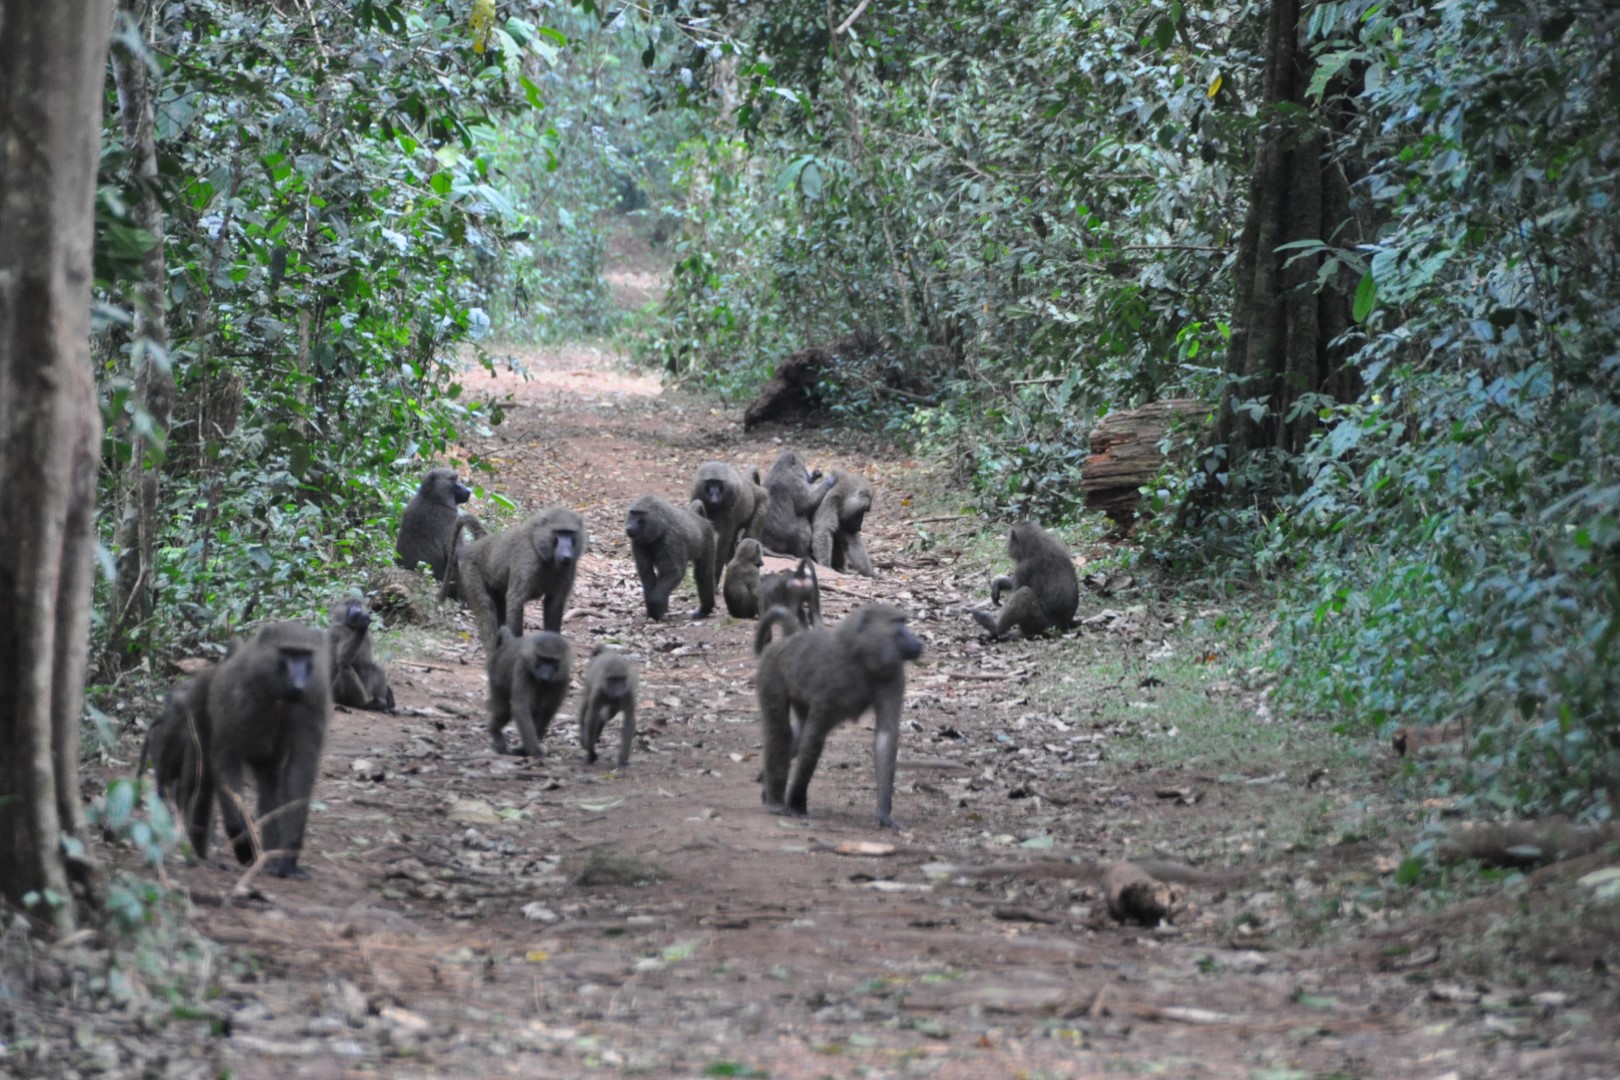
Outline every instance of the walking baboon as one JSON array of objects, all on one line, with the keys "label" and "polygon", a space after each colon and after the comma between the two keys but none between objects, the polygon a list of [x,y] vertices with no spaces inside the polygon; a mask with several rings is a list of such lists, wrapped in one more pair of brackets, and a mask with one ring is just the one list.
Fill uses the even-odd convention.
[{"label": "walking baboon", "polygon": [[372,644],[369,629],[372,619],[363,600],[350,598],[332,606],[329,631],[332,696],[335,704],[377,711],[394,711],[395,701],[385,673],[372,657]]},{"label": "walking baboon", "polygon": [[735,556],[726,564],[723,591],[723,595],[728,612],[733,618],[755,618],[759,612],[759,590],[763,560],[761,546],[756,539],[746,538],[738,543]]},{"label": "walking baboon", "polygon": [[667,614],[670,595],[683,578],[690,562],[699,597],[699,608],[691,617],[704,618],[713,611],[715,599],[714,531],[702,514],[691,508],[679,507],[657,496],[643,495],[632,502],[628,510],[625,529],[642,586],[647,614],[653,620],[660,620]]},{"label": "walking baboon", "polygon": [[715,570],[717,580],[743,537],[757,537],[765,516],[766,500],[755,495],[764,491],[757,484],[757,470],[751,480],[745,479],[736,468],[723,462],[709,461],[699,466],[692,485],[691,498],[703,503],[704,513],[716,533]]},{"label": "walking baboon", "polygon": [[[807,791],[830,731],[874,708],[876,725],[873,755],[877,786],[876,822],[883,827],[902,828],[891,816],[901,708],[905,684],[904,662],[921,656],[922,644],[906,625],[906,613],[889,605],[871,604],[857,609],[832,628],[816,627],[792,633],[767,647],[759,659],[756,682],[763,731],[764,803],[773,813],[807,817]],[[786,627],[794,620],[786,608],[770,608],[761,619],[761,630],[780,622]]]},{"label": "walking baboon", "polygon": [[1053,630],[1071,627],[1078,604],[1078,577],[1071,557],[1062,544],[1034,522],[1021,522],[1011,527],[1006,550],[1015,563],[1012,575],[998,575],[992,583],[992,604],[1001,606],[1001,593],[1006,590],[1011,593],[998,615],[982,609],[972,610],[972,617],[997,640],[1016,625],[1027,639]]},{"label": "walking baboon", "polygon": [[860,534],[864,518],[873,501],[873,487],[859,475],[835,468],[831,473],[833,484],[817,508],[812,523],[812,556],[816,562],[840,571],[849,570],[870,578],[875,574]]},{"label": "walking baboon", "polygon": [[[819,601],[819,584],[815,565],[809,558],[801,558],[794,570],[772,573],[761,577],[758,593],[758,608],[763,612],[775,607],[787,609],[795,618],[800,629],[822,625]],[[763,620],[756,632],[755,653],[759,654],[771,639],[771,625]]]},{"label": "walking baboon", "polygon": [[398,564],[410,570],[422,563],[428,563],[436,580],[445,582],[451,566],[453,541],[459,506],[471,497],[471,489],[461,483],[455,469],[439,467],[429,470],[424,476],[416,493],[403,512],[396,542]]},{"label": "walking baboon", "polygon": [[635,663],[617,650],[603,648],[597,651],[586,668],[578,717],[579,738],[584,754],[584,764],[593,764],[597,759],[596,747],[606,722],[616,714],[622,716],[617,766],[627,768],[635,729],[636,696],[638,689],[638,678]]},{"label": "walking baboon", "polygon": [[438,595],[440,600],[464,600],[460,582],[459,559],[464,546],[463,537],[469,533],[474,541],[490,536],[490,530],[473,514],[462,514],[456,520],[452,528],[448,566]]},{"label": "walking baboon", "polygon": [[811,555],[812,533],[811,521],[822,499],[830,488],[832,480],[808,469],[798,451],[788,450],[779,455],[766,474],[763,485],[768,494],[767,509],[760,536],[762,544],[768,551],[794,557],[807,557]]},{"label": "walking baboon", "polygon": [[[497,631],[496,646],[487,665],[491,711],[488,725],[493,747],[497,753],[526,755],[538,759],[541,755],[541,742],[568,692],[573,649],[559,633],[547,631],[528,636],[517,636],[505,625]],[[515,722],[521,741],[521,750],[510,750],[503,730],[508,721]]]},{"label": "walking baboon", "polygon": [[[297,864],[331,708],[329,647],[323,633],[295,622],[270,623],[213,669],[206,700],[207,762],[192,822],[191,841],[199,857],[205,856],[212,825],[208,794],[216,793],[227,837],[239,862],[250,865],[260,851],[269,857],[266,869],[275,876],[305,876]],[[257,810],[251,827],[244,816],[246,773],[251,773],[257,790]]]},{"label": "walking baboon", "polygon": [[162,713],[148,730],[138,759],[137,780],[144,776],[146,761],[152,761],[158,798],[169,798],[179,812],[177,820],[190,823],[197,814],[197,799],[204,789],[202,776],[207,767],[207,747],[208,729],[206,707],[208,693],[216,668],[208,668],[171,690],[166,697]]},{"label": "walking baboon", "polygon": [[494,653],[498,628],[506,626],[514,637],[522,635],[525,603],[542,597],[542,628],[552,632],[560,631],[565,609],[575,581],[578,559],[589,550],[589,540],[583,519],[577,512],[555,505],[536,512],[519,525],[476,540],[462,548],[458,564],[464,597],[474,614],[486,655]]}]

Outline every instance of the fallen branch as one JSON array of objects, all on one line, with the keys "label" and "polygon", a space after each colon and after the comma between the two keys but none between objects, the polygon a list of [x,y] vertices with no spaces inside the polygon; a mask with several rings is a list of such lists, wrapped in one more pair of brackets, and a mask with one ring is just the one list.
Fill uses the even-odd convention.
[{"label": "fallen branch", "polygon": [[1620,844],[1620,822],[1579,827],[1565,818],[1550,818],[1542,820],[1504,823],[1466,823],[1453,829],[1439,845],[1437,852],[1442,861],[1452,862],[1471,859],[1492,867],[1515,868],[1534,867],[1590,854],[1612,844]]}]

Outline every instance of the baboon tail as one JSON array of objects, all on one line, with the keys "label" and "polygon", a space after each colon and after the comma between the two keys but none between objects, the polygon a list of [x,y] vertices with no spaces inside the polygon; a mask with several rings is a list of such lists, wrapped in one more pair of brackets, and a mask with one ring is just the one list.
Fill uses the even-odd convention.
[{"label": "baboon tail", "polygon": [[797,616],[791,609],[780,605],[775,605],[760,615],[753,648],[757,657],[771,643],[773,627],[779,623],[784,629],[784,638],[791,636],[800,629]]}]

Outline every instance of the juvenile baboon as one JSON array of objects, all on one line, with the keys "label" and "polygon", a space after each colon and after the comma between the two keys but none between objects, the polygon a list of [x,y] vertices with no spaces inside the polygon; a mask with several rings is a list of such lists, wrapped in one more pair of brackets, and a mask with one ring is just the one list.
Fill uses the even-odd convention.
[{"label": "juvenile baboon", "polygon": [[835,468],[831,473],[833,484],[817,508],[812,523],[812,555],[816,562],[840,571],[847,570],[869,577],[875,574],[860,534],[864,518],[873,501],[873,487],[859,475]]},{"label": "juvenile baboon", "polygon": [[[901,828],[891,815],[893,788],[905,678],[904,662],[921,656],[922,642],[907,628],[905,612],[889,605],[871,604],[857,609],[832,628],[816,627],[792,633],[767,647],[759,659],[756,682],[763,731],[764,803],[773,813],[807,817],[807,790],[830,732],[841,723],[856,719],[870,707],[875,711],[876,731],[873,753],[877,784],[877,822],[881,827]],[[794,619],[785,608],[772,608],[761,617],[762,630],[778,622],[788,627]]]},{"label": "juvenile baboon", "polygon": [[723,595],[728,612],[733,618],[755,618],[759,612],[759,590],[763,560],[760,543],[752,538],[746,538],[738,543],[735,556],[726,564],[723,591]]},{"label": "juvenile baboon", "polygon": [[451,566],[452,544],[458,513],[457,507],[471,498],[471,489],[461,483],[454,469],[441,467],[429,470],[423,478],[416,493],[403,512],[396,544],[399,565],[411,570],[421,563],[428,563],[436,580],[444,583]]},{"label": "juvenile baboon", "polygon": [[584,764],[593,764],[597,759],[596,746],[607,721],[617,714],[622,716],[617,766],[622,769],[628,766],[635,727],[636,696],[638,689],[638,677],[635,664],[622,653],[611,649],[599,649],[586,668],[578,717],[579,740],[584,752]]},{"label": "juvenile baboon", "polygon": [[[573,649],[560,634],[549,631],[518,637],[505,625],[497,631],[496,646],[487,665],[490,696],[489,731],[495,751],[501,754],[515,753],[537,758],[541,756],[541,742],[568,692]],[[516,723],[522,746],[519,751],[510,750],[503,730],[508,721]]]},{"label": "juvenile baboon", "polygon": [[203,774],[207,766],[206,748],[208,735],[206,705],[208,693],[216,668],[208,668],[171,690],[166,697],[161,717],[149,728],[140,753],[136,775],[138,779],[144,776],[146,761],[152,761],[158,797],[170,799],[179,811],[179,820],[189,823],[194,820],[198,807],[197,800],[203,789]]},{"label": "juvenile baboon", "polygon": [[767,510],[760,537],[763,546],[770,552],[796,557],[811,556],[812,534],[811,519],[832,484],[831,478],[823,478],[820,472],[811,472],[796,451],[788,450],[779,455],[766,474],[763,485],[768,494]]},{"label": "juvenile baboon", "polygon": [[328,634],[331,655],[332,695],[335,704],[377,711],[393,711],[396,702],[384,671],[373,659],[370,631],[371,617],[364,601],[350,597],[330,609],[331,620]]},{"label": "juvenile baboon", "polygon": [[565,609],[575,581],[578,560],[590,547],[583,519],[577,512],[555,505],[537,512],[517,526],[479,539],[462,548],[458,565],[464,596],[475,617],[486,654],[494,653],[498,628],[505,626],[515,637],[522,635],[525,603],[542,597],[542,628],[553,633],[560,631]]},{"label": "juvenile baboon", "polygon": [[704,513],[716,532],[715,569],[717,579],[732,556],[741,538],[748,536],[757,537],[764,518],[766,502],[755,495],[764,491],[757,484],[757,471],[747,480],[734,466],[718,461],[710,461],[699,465],[691,489],[691,498],[703,503]]},{"label": "juvenile baboon", "polygon": [[[778,607],[788,610],[795,618],[800,629],[822,625],[819,601],[819,585],[815,564],[807,558],[801,558],[794,570],[771,573],[761,578],[758,594],[758,604],[762,612]],[[755,653],[760,653],[771,638],[771,624],[763,620],[756,632]]]},{"label": "juvenile baboon", "polygon": [[243,814],[245,773],[251,773],[258,793],[255,821],[263,851],[270,856],[266,869],[275,876],[305,876],[297,865],[331,707],[329,646],[323,633],[295,622],[270,623],[216,667],[206,695],[207,760],[192,820],[191,841],[199,857],[205,855],[213,820],[208,796],[216,791],[227,838],[241,864],[252,863],[256,855],[254,837]]},{"label": "juvenile baboon", "polygon": [[470,534],[474,541],[490,536],[490,530],[473,514],[462,514],[456,520],[452,528],[448,566],[438,595],[440,600],[464,600],[460,582],[459,559],[464,546],[463,537]]},{"label": "juvenile baboon", "polygon": [[1015,563],[1012,575],[997,575],[992,584],[992,603],[1000,606],[1003,589],[1012,592],[998,616],[982,609],[972,611],[973,618],[995,638],[1000,638],[1016,625],[1026,638],[1071,626],[1078,604],[1078,578],[1070,555],[1061,543],[1033,522],[1020,522],[1010,529],[1006,550]]},{"label": "juvenile baboon", "polygon": [[628,509],[625,530],[643,589],[647,615],[654,620],[661,620],[667,613],[671,593],[684,577],[687,565],[691,565],[699,596],[699,608],[691,617],[702,618],[713,612],[715,597],[714,531],[702,514],[691,508],[679,507],[657,496],[645,495],[634,500]]}]

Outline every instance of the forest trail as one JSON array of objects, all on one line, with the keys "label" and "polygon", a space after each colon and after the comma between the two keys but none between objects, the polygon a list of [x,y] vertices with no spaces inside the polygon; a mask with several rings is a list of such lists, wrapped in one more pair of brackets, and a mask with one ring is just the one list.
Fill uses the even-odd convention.
[{"label": "forest trail", "polygon": [[[1059,642],[988,644],[960,610],[986,594],[982,569],[957,570],[952,548],[910,549],[915,462],[787,431],[744,436],[738,419],[620,368],[611,353],[574,348],[526,352],[533,379],[473,374],[469,391],[505,401],[505,420],[475,448],[499,470],[480,481],[530,509],[556,501],[583,512],[592,537],[563,630],[576,647],[575,685],[536,762],[493,755],[484,732],[483,662],[465,612],[445,614],[455,631],[380,636],[400,705],[397,715],[336,710],[305,853],[309,881],[261,881],[257,898],[222,902],[238,873],[218,851],[207,866],[170,868],[197,903],[201,931],[231,947],[213,1023],[170,1023],[171,1062],[202,1059],[237,1076],[653,1076],[1086,1077],[1129,1071],[1208,1077],[1396,1077],[1588,1075],[1585,1053],[1492,1045],[1466,1005],[1438,1003],[1390,957],[1394,934],[1317,951],[1276,947],[1266,928],[1289,917],[1277,894],[1370,877],[1371,851],[1244,854],[1256,825],[1236,791],[1282,785],[1281,800],[1308,799],[1305,762],[1287,776],[1206,777],[1193,768],[1113,764],[1108,743],[1134,718],[1107,695],[1031,696],[1031,681],[1083,678],[1090,657],[1140,673],[1165,636],[1139,610],[1097,620]],[[879,492],[865,528],[880,580],[825,574],[822,607],[831,622],[868,599],[904,605],[927,651],[910,672],[895,806],[904,834],[874,828],[870,717],[833,735],[810,794],[809,821],[775,818],[760,807],[751,621],[647,621],[622,528],[624,506],[645,491],[683,498],[698,463],[713,458],[763,467],[790,443],[818,466],[861,470]],[[1094,880],[971,875],[971,868],[1076,851],[1094,859],[1141,853],[1138,836],[1209,839],[1224,832],[1245,878],[1227,888],[1192,888],[1194,907],[1173,931],[1122,927],[1107,919]],[[579,670],[600,641],[620,642],[643,665],[639,734],[629,770],[581,766],[573,726]],[[696,596],[688,576],[671,611],[690,612]],[[1087,597],[1083,617],[1107,603]]]}]

